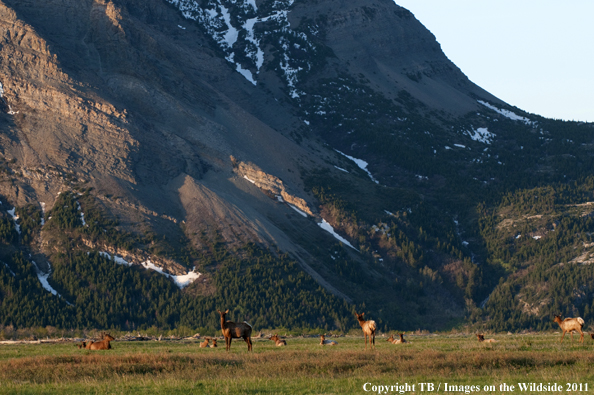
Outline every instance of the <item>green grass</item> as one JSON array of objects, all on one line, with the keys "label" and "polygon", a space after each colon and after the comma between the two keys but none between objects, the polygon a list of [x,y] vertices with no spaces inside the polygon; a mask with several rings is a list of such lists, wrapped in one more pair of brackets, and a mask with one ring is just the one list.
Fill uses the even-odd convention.
[{"label": "green grass", "polygon": [[[588,383],[590,391],[594,390],[594,374],[591,368],[594,358],[592,339],[587,338],[583,345],[566,340],[559,345],[560,334],[530,334],[526,335],[497,335],[495,344],[479,344],[474,335],[408,335],[409,345],[391,345],[378,336],[375,351],[365,350],[363,338],[338,338],[339,345],[335,347],[320,347],[317,338],[287,338],[288,347],[276,348],[271,341],[254,339],[254,352],[248,353],[244,341],[235,341],[229,354],[223,346],[216,349],[200,349],[197,342],[112,342],[113,349],[108,351],[79,350],[73,343],[18,345],[0,345],[0,394],[52,393],[111,394],[142,394],[146,393],[189,394],[364,394],[363,385],[368,382],[377,385],[416,384],[416,393],[420,393],[418,383],[425,382],[461,385],[494,385],[498,388],[501,383],[515,385],[519,382],[560,383],[565,387],[567,383]],[[494,393],[480,390],[472,393]],[[432,393],[444,393],[443,389]]]}]

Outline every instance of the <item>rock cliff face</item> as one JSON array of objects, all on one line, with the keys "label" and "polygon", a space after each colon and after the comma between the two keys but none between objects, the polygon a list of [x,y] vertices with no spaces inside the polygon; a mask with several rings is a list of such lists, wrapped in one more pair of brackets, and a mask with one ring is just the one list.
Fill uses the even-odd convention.
[{"label": "rock cliff face", "polygon": [[[270,92],[286,92],[299,101],[319,78],[343,72],[369,79],[369,88],[391,97],[404,89],[419,100],[436,107],[447,104],[449,110],[461,113],[479,106],[470,94],[487,94],[468,81],[460,71],[445,58],[433,36],[405,10],[386,0],[371,2],[277,2],[272,8],[266,3],[229,8],[229,24],[224,26],[223,2],[173,2],[136,0],[61,2],[4,0],[0,5],[2,32],[0,75],[4,100],[16,114],[2,114],[2,153],[6,159],[15,159],[24,171],[50,167],[90,183],[100,195],[121,195],[137,206],[182,220],[184,216],[183,204],[177,199],[170,200],[172,180],[185,174],[198,182],[210,171],[222,180],[234,170],[228,160],[230,154],[244,160],[234,171],[256,182],[258,186],[312,216],[317,211],[308,192],[304,192],[300,174],[306,169],[327,167],[321,160],[333,153],[313,139],[302,140],[310,130],[292,104],[277,101]],[[13,201],[51,201],[63,182],[62,178],[42,182],[30,180],[2,192]],[[228,35],[236,31],[239,40],[230,45],[209,28],[220,23]],[[278,44],[264,39],[267,32],[278,35],[284,60],[274,54]],[[256,48],[257,58],[240,57],[237,45]],[[233,55],[234,63],[216,54],[221,49]],[[421,74],[422,84],[409,78]],[[301,59],[308,51],[315,56],[311,59]],[[252,70],[250,79],[239,70]],[[247,16],[252,17],[252,25],[244,23]],[[205,19],[205,13],[217,16]],[[293,37],[303,44],[290,42]]]},{"label": "rock cliff face", "polygon": [[289,193],[286,189],[283,183],[279,178],[269,174],[267,174],[253,164],[247,164],[243,162],[236,163],[235,158],[231,157],[232,162],[235,163],[234,168],[237,174],[254,184],[264,192],[273,195],[270,197],[277,199],[278,201],[285,202],[297,208],[308,215],[313,216],[313,213],[305,200]]}]

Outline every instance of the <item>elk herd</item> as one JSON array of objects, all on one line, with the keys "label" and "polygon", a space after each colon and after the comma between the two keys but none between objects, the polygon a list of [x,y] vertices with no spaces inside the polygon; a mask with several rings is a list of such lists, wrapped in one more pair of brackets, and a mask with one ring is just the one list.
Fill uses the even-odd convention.
[{"label": "elk herd", "polygon": [[[225,340],[226,351],[230,351],[232,339],[243,339],[247,345],[248,351],[252,351],[252,342],[251,338],[252,330],[252,326],[246,321],[239,323],[226,320],[226,316],[229,312],[228,308],[225,312],[217,311],[220,315],[220,323],[222,334]],[[582,329],[585,323],[581,317],[562,319],[560,315],[556,315],[553,320],[557,323],[563,332],[560,341],[561,343],[566,333],[570,333],[573,342],[573,331],[580,334],[579,342],[583,342],[584,336]],[[375,336],[377,328],[375,321],[364,319],[364,313],[354,313],[363,332],[365,339],[365,349],[367,349],[368,337],[370,348],[375,349]],[[86,341],[78,345],[78,349],[97,350],[108,350],[112,348],[109,342],[116,340],[110,334],[103,332],[101,341]],[[217,348],[217,339],[213,337],[207,337],[204,341],[199,344],[199,348]],[[398,339],[395,339],[393,333],[386,341],[393,344],[401,344],[408,343],[404,338],[404,334],[400,333]],[[277,334],[275,334],[267,339],[273,341],[277,347],[287,346],[286,340],[281,339]],[[320,346],[335,346],[339,344],[335,341],[326,339],[325,334],[320,337]],[[495,339],[485,339],[483,334],[477,333],[477,338],[480,343],[497,343]],[[592,339],[594,339],[594,333],[590,333]]]}]

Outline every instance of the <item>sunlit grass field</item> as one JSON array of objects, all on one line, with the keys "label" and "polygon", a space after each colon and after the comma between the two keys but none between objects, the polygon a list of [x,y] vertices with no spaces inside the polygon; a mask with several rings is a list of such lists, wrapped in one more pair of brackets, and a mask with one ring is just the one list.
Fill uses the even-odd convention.
[{"label": "sunlit grass field", "polygon": [[[444,384],[462,386],[479,386],[480,390],[471,393],[502,393],[498,387],[503,383],[516,386],[514,393],[543,393],[518,390],[517,383],[559,383],[566,394],[567,383],[583,385],[570,393],[594,393],[594,341],[586,337],[583,345],[566,337],[563,343],[559,344],[560,334],[495,335],[497,343],[487,344],[479,343],[473,334],[449,335],[407,335],[408,344],[394,345],[385,341],[386,337],[377,337],[375,350],[365,350],[363,338],[351,337],[332,338],[340,343],[336,347],[320,346],[318,338],[287,338],[287,347],[275,347],[272,341],[254,338],[253,353],[248,353],[244,341],[234,339],[231,351],[227,353],[221,339],[218,348],[199,348],[199,343],[186,341],[112,342],[113,350],[103,351],[80,350],[72,343],[12,345],[0,345],[0,394],[52,393],[85,394],[143,394],[148,393],[191,394],[362,394],[378,385],[415,385],[415,390],[407,393],[421,393],[419,383],[434,383],[436,393],[445,393]],[[484,391],[485,385],[494,385],[497,391]],[[463,391],[446,392],[468,393]]]}]

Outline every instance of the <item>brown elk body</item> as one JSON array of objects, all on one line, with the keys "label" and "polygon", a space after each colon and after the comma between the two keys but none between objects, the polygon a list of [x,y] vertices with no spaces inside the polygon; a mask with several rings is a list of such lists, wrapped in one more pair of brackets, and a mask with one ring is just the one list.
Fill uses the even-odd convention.
[{"label": "brown elk body", "polygon": [[213,348],[219,347],[217,345],[217,339],[212,339],[213,343],[213,344],[208,347]]},{"label": "brown elk body", "polygon": [[111,349],[110,341],[116,340],[112,336],[106,333],[103,334],[103,339],[102,341],[94,342],[90,342],[88,343],[86,348],[92,350],[106,350]]},{"label": "brown elk body", "polygon": [[492,343],[497,342],[496,340],[491,338],[492,339],[485,339],[483,334],[478,334],[476,335],[479,342]]},{"label": "brown elk body", "polygon": [[560,342],[562,342],[565,335],[565,333],[569,332],[573,342],[573,332],[576,331],[580,333],[580,342],[583,342],[584,335],[582,329],[585,322],[581,317],[573,318],[566,318],[562,321],[561,316],[557,315],[553,321],[558,323],[563,332]]},{"label": "brown elk body", "polygon": [[275,335],[270,337],[269,339],[275,342],[276,346],[286,346],[286,341],[282,339],[281,340],[277,333]]},{"label": "brown elk body", "polygon": [[252,343],[251,338],[252,326],[246,322],[241,323],[237,323],[230,321],[226,321],[225,316],[229,311],[228,309],[224,312],[218,311],[221,317],[221,325],[222,333],[225,339],[226,343],[226,350],[229,351],[231,346],[232,338],[243,338],[248,346],[248,351],[252,351]]},{"label": "brown elk body", "polygon": [[363,332],[365,336],[365,347],[367,350],[367,339],[369,335],[370,341],[370,346],[374,346],[372,347],[375,348],[375,338],[376,326],[375,321],[371,320],[363,320],[364,313],[359,314],[355,313],[359,323],[362,328]]},{"label": "brown elk body", "polygon": [[209,339],[208,338],[204,340],[206,341],[200,343],[200,348],[205,348],[209,347]]},{"label": "brown elk body", "polygon": [[338,344],[336,341],[328,340],[325,339],[325,335],[321,335],[320,339],[321,337],[320,345],[324,346],[327,345],[334,346]]}]

